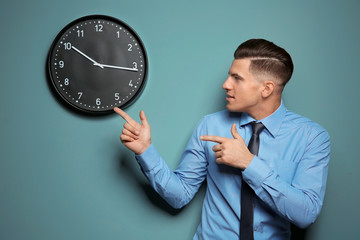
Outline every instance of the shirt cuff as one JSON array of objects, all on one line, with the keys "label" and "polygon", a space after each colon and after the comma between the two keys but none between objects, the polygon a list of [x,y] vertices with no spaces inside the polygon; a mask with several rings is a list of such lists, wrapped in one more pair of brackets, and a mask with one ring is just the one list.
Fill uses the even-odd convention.
[{"label": "shirt cuff", "polygon": [[264,181],[270,174],[272,170],[271,169],[265,162],[265,161],[257,156],[254,156],[254,157],[248,166],[242,173],[242,174],[244,181],[248,183],[254,190],[261,187],[261,186]]},{"label": "shirt cuff", "polygon": [[154,146],[151,144],[143,153],[139,155],[135,154],[135,157],[140,165],[142,167],[143,171],[148,172],[152,170],[154,168],[159,165],[160,160],[160,156]]}]

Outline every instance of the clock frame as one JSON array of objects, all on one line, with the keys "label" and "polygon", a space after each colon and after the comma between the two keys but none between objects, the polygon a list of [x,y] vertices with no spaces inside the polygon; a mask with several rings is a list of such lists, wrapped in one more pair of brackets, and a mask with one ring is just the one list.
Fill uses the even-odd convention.
[{"label": "clock frame", "polygon": [[64,27],[57,35],[52,44],[49,52],[47,61],[48,77],[54,88],[57,95],[68,105],[77,110],[91,114],[106,113],[113,112],[113,107],[125,108],[135,101],[142,91],[146,82],[148,64],[146,50],[140,38],[132,28],[121,20],[109,16],[101,15],[91,15],[76,19]]}]

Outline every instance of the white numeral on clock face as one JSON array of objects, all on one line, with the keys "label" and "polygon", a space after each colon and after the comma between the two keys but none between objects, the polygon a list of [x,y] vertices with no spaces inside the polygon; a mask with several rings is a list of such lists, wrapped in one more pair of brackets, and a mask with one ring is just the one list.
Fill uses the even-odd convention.
[{"label": "white numeral on clock face", "polygon": [[71,48],[71,43],[70,42],[66,42],[65,44],[64,42],[64,46],[65,50],[70,50]]},{"label": "white numeral on clock face", "polygon": [[67,78],[64,79],[64,83],[67,87],[68,86],[70,82],[68,81],[71,81]]},{"label": "white numeral on clock face", "polygon": [[96,101],[96,105],[99,105],[97,106],[101,105],[101,103],[100,98],[97,98]]},{"label": "white numeral on clock face", "polygon": [[96,32],[103,32],[103,25],[99,24],[97,25],[95,25]]},{"label": "white numeral on clock face", "polygon": [[115,93],[115,100],[119,100],[120,99],[119,94],[120,93]]},{"label": "white numeral on clock face", "polygon": [[79,37],[84,37],[84,30],[77,30],[78,36]]},{"label": "white numeral on clock face", "polygon": [[80,100],[83,94],[83,92],[78,92],[78,96],[79,94],[78,99]]},{"label": "white numeral on clock face", "polygon": [[128,44],[128,51],[132,51],[132,44]]}]

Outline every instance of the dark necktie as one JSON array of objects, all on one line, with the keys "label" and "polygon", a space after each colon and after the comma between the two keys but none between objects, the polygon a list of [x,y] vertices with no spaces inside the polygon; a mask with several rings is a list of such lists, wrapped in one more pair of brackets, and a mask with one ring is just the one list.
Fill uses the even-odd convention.
[{"label": "dark necktie", "polygon": [[[254,202],[254,192],[252,188],[242,179],[241,198],[241,208],[240,231],[240,240],[254,240],[253,233],[253,224]],[[264,129],[264,125],[260,122],[259,123],[251,122],[253,133],[248,145],[248,148],[252,154],[257,155],[259,150],[260,141],[259,136],[260,132]]]}]

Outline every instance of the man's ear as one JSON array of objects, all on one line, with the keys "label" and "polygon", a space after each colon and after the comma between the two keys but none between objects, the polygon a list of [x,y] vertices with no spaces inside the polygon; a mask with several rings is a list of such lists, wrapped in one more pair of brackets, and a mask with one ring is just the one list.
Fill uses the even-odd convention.
[{"label": "man's ear", "polygon": [[261,94],[262,92],[262,97],[266,98],[270,96],[274,92],[275,88],[275,83],[272,81],[267,80],[263,82],[263,88]]}]

